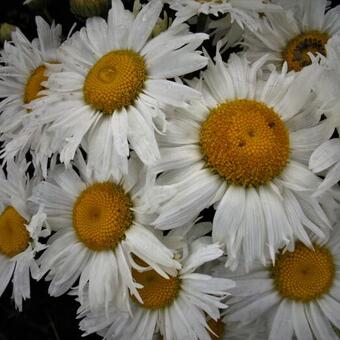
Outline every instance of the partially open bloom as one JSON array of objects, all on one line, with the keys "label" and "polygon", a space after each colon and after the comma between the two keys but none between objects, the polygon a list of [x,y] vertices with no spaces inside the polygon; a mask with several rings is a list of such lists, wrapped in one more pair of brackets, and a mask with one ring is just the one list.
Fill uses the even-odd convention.
[{"label": "partially open bloom", "polygon": [[27,176],[26,172],[28,165],[26,162],[16,163],[9,161],[6,168],[7,175],[5,175],[1,168],[0,173],[0,297],[11,280],[13,287],[13,297],[17,308],[21,311],[22,309],[23,300],[30,298],[30,282],[31,276],[36,279],[39,277],[39,269],[35,259],[36,253],[44,249],[46,247],[39,242],[39,238],[48,236],[49,230],[44,226],[45,215],[40,208],[37,212],[34,206],[28,202],[34,186],[36,186],[40,179],[38,175],[32,179]]},{"label": "partially open bloom", "polygon": [[[338,312],[340,308],[340,273],[339,269],[340,259],[340,225],[336,224],[328,243],[313,239],[313,248],[307,247],[297,240],[294,251],[281,250],[278,255],[275,264],[264,267],[259,265],[247,274],[239,272],[231,276],[236,282],[236,288],[232,289],[232,298],[227,302],[231,305],[227,313],[227,320],[232,321],[252,322],[258,318],[267,322],[268,334],[265,338],[272,340],[285,339],[338,339],[333,327],[340,328],[340,316]],[[224,273],[229,277],[230,273]]]},{"label": "partially open bloom", "polygon": [[286,0],[278,0],[274,2],[286,6],[287,10],[276,13],[268,13],[263,17],[259,19],[259,28],[256,32],[248,30],[245,34],[245,38],[244,45],[247,47],[246,54],[253,62],[268,52],[270,61],[281,67],[285,61],[287,62],[289,70],[299,71],[311,63],[311,58],[310,54],[315,55],[318,53],[327,56],[328,53],[327,44],[331,39],[340,34],[340,16],[339,7],[332,8],[326,12],[327,0],[309,0],[293,1],[294,5],[288,6],[285,4]]},{"label": "partially open bloom", "polygon": [[209,36],[205,34],[191,34],[186,24],[172,27],[148,41],[149,36],[158,18],[163,5],[159,0],[150,1],[135,18],[130,11],[125,10],[120,0],[113,0],[107,21],[98,17],[88,19],[85,26],[62,45],[61,51],[62,71],[51,74],[47,82],[47,96],[32,106],[40,121],[51,124],[50,130],[61,144],[60,151],[60,158],[66,165],[72,160],[78,147],[82,145],[88,155],[88,165],[92,168],[100,166],[106,171],[111,171],[116,175],[120,172],[127,173],[129,149],[133,149],[141,160],[147,164],[153,163],[160,156],[155,136],[155,131],[166,131],[166,118],[162,108],[167,104],[183,107],[188,105],[186,101],[199,96],[198,92],[167,79],[200,69],[207,64],[207,59],[194,50]]},{"label": "partially open bloom", "polygon": [[48,157],[52,155],[56,142],[50,135],[45,126],[41,124],[31,124],[34,119],[34,113],[26,106],[33,102],[42,95],[41,92],[44,88],[43,82],[47,80],[46,68],[49,63],[55,64],[59,62],[58,49],[60,45],[61,33],[61,26],[53,23],[50,27],[41,17],[36,17],[36,21],[38,37],[31,42],[28,40],[18,28],[12,34],[12,40],[5,43],[2,51],[0,61],[4,64],[0,66],[0,98],[2,98],[0,105],[0,129],[1,135],[0,140],[5,142],[2,152],[2,156],[7,160],[12,159],[16,156],[20,159],[24,158],[26,153],[31,150],[34,164],[38,167],[42,166],[46,174],[47,162]]},{"label": "partially open bloom", "polygon": [[154,222],[157,228],[164,229],[176,228],[193,219],[205,208],[215,204],[216,210],[213,223],[213,240],[225,243],[228,256],[228,265],[237,266],[240,260],[248,267],[255,258],[264,261],[268,253],[274,261],[276,249],[292,242],[297,238],[307,245],[312,245],[306,230],[310,229],[322,238],[330,226],[326,215],[317,199],[311,196],[322,181],[307,168],[309,157],[316,147],[329,138],[333,130],[327,120],[320,122],[314,95],[311,91],[313,83],[318,76],[318,67],[313,65],[299,73],[287,73],[287,63],[280,73],[275,70],[271,71],[266,82],[261,76],[261,67],[266,61],[266,56],[250,65],[245,58],[232,55],[226,66],[218,52],[215,64],[211,62],[201,78],[193,83],[202,93],[201,101],[192,103],[189,109],[177,110],[169,124],[168,133],[160,138],[162,159],[153,169],[154,174],[164,172],[157,180],[159,184],[178,192],[160,208],[160,215]]},{"label": "partially open bloom", "polygon": [[41,206],[47,216],[47,220],[52,229],[57,232],[50,238],[48,248],[39,259],[42,275],[49,271],[46,279],[50,280],[49,293],[53,296],[58,296],[68,291],[79,278],[79,294],[81,298],[84,289],[88,286],[89,292],[89,303],[92,310],[107,306],[112,301],[122,309],[127,309],[126,304],[129,291],[140,301],[140,296],[137,289],[140,285],[134,281],[130,270],[136,266],[132,256],[137,256],[163,277],[168,278],[167,273],[173,274],[181,267],[173,258],[173,252],[163,245],[148,227],[147,222],[153,216],[150,207],[149,200],[161,201],[156,192],[142,185],[144,173],[143,167],[133,154],[129,162],[129,174],[125,176],[114,177],[108,173],[100,171],[91,171],[79,151],[74,165],[77,170],[57,166],[50,174],[47,181],[40,184],[33,195],[32,200]]},{"label": "partially open bloom", "polygon": [[16,26],[6,23],[1,23],[0,26],[0,43],[2,43],[7,40],[10,40],[11,38],[11,34],[16,28]]},{"label": "partially open bloom", "polygon": [[[228,294],[228,290],[235,285],[232,280],[223,279],[200,273],[199,267],[204,264],[221,256],[223,252],[218,244],[212,244],[210,238],[191,239],[191,243],[186,246],[187,251],[177,256],[182,265],[182,269],[168,279],[162,277],[153,270],[149,270],[142,261],[136,258],[136,262],[140,264],[140,270],[134,269],[132,273],[134,279],[142,286],[138,290],[143,302],[138,301],[130,295],[132,315],[120,313],[114,305],[109,306],[109,311],[100,313],[89,313],[87,303],[83,303],[79,311],[79,317],[86,317],[81,321],[80,326],[87,334],[97,332],[106,339],[115,339],[152,340],[155,332],[159,332],[164,339],[175,340],[190,339],[211,340],[211,322],[207,321],[207,317],[217,322],[220,316],[220,310],[228,307],[222,302]],[[167,243],[172,236],[170,235],[162,240]]]}]

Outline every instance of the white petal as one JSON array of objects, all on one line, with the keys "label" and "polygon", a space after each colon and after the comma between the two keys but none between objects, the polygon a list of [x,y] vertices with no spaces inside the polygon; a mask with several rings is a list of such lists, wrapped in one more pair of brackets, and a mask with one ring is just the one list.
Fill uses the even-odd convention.
[{"label": "white petal", "polygon": [[340,139],[336,138],[325,142],[316,149],[311,156],[309,163],[309,167],[314,173],[318,173],[328,168],[334,164],[340,161]]},{"label": "white petal", "polygon": [[292,303],[286,300],[282,300],[276,312],[268,339],[273,340],[284,340],[291,339],[293,335],[293,324],[292,317],[293,319],[292,310]]},{"label": "white petal", "polygon": [[143,8],[138,14],[133,23],[129,34],[128,40],[127,47],[138,52],[142,49],[153,29],[157,21],[163,5],[161,1],[156,0],[152,1],[145,6]]}]

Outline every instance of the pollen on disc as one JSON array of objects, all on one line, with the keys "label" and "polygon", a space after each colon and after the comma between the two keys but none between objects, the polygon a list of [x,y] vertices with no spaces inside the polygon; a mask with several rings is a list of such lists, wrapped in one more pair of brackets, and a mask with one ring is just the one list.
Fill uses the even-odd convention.
[{"label": "pollen on disc", "polygon": [[0,216],[0,254],[4,255],[11,258],[17,255],[25,250],[28,246],[30,237],[25,225],[27,221],[11,206],[7,206],[4,210]]},{"label": "pollen on disc", "polygon": [[83,88],[84,99],[86,103],[90,105],[96,110],[109,115],[115,111],[132,105],[142,90],[146,79],[146,66],[143,57],[131,50],[117,50],[108,53],[98,60],[88,73]]},{"label": "pollen on disc", "polygon": [[[161,309],[171,305],[178,295],[180,290],[180,279],[176,276],[173,277],[171,276],[167,279],[159,275],[156,271],[152,270],[141,272],[135,269],[132,270],[132,275],[135,281],[143,285],[143,288],[139,289],[138,290],[144,304],[140,304],[133,296],[132,299],[142,307],[153,310]],[[144,267],[148,266],[140,259],[135,260],[138,264]]]},{"label": "pollen on disc", "polygon": [[121,185],[116,184],[112,182],[99,182],[90,186],[82,192],[77,199],[73,208],[73,227],[78,238],[85,246],[94,251],[101,251],[114,249],[119,242],[125,237],[125,233],[131,225],[133,221],[132,202],[129,196],[124,191]]},{"label": "pollen on disc", "polygon": [[25,86],[24,99],[24,103],[27,104],[36,99],[41,97],[37,94],[45,88],[42,86],[42,82],[46,81],[48,79],[45,75],[46,68],[45,65],[41,65],[34,70],[27,81]]},{"label": "pollen on disc", "polygon": [[287,164],[290,152],[288,131],[284,123],[276,112],[265,104],[254,100],[241,99],[223,103],[211,110],[207,118],[202,124],[200,132],[200,142],[201,150],[208,167],[215,171],[232,184],[239,185],[246,187],[251,186],[256,187],[267,183],[280,174]]},{"label": "pollen on disc", "polygon": [[306,66],[311,65],[311,60],[308,54],[309,52],[315,55],[319,53],[326,56],[326,49],[325,47],[329,38],[328,33],[316,31],[312,31],[306,32],[290,40],[285,48],[282,53],[282,57],[287,63],[289,70],[300,71]]},{"label": "pollen on disc", "polygon": [[314,250],[307,247],[300,242],[296,246],[294,251],[281,253],[277,258],[275,265],[272,269],[272,276],[274,281],[274,285],[279,294],[283,297],[289,299],[302,302],[306,302],[314,300],[322,296],[328,292],[332,285],[335,274],[335,266],[333,257],[327,248],[315,245]]}]

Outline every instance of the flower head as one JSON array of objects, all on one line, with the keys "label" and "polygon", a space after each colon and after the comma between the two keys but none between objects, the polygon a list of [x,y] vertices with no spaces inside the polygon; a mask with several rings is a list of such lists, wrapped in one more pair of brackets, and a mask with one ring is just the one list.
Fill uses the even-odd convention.
[{"label": "flower head", "polygon": [[264,261],[269,253],[274,261],[276,250],[298,238],[307,245],[312,245],[305,229],[310,229],[321,237],[326,235],[330,225],[327,217],[318,200],[311,196],[322,181],[306,167],[310,154],[333,133],[331,125],[327,120],[320,122],[315,95],[310,91],[318,74],[318,67],[311,66],[299,74],[287,73],[286,63],[282,72],[272,71],[265,82],[262,77],[261,67],[267,60],[266,55],[252,65],[243,57],[232,55],[228,64],[224,64],[218,52],[215,65],[211,62],[199,80],[192,82],[193,86],[202,91],[202,100],[193,103],[189,109],[178,110],[169,124],[168,134],[160,137],[162,159],[151,171],[155,173],[165,172],[156,180],[160,185],[178,191],[174,197],[160,207],[160,215],[154,223],[160,229],[176,228],[193,219],[205,208],[215,204],[216,211],[213,223],[213,240],[225,243],[228,256],[227,264],[236,267],[240,260],[248,267],[255,258]]},{"label": "flower head", "polygon": [[162,2],[158,0],[150,1],[135,18],[132,13],[124,8],[121,0],[113,0],[107,22],[99,17],[87,19],[86,26],[72,36],[62,47],[62,71],[51,74],[46,84],[48,96],[31,105],[41,122],[50,123],[50,132],[56,136],[61,161],[67,164],[73,159],[76,150],[81,144],[88,155],[88,165],[93,168],[100,166],[106,171],[126,173],[130,147],[146,165],[153,163],[160,156],[155,136],[155,131],[164,132],[166,127],[166,117],[163,110],[165,105],[186,106],[189,99],[199,95],[196,91],[166,79],[175,77],[202,68],[208,61],[195,50],[207,36],[203,34],[192,34],[185,25],[171,27],[153,39],[148,40],[162,8]]}]

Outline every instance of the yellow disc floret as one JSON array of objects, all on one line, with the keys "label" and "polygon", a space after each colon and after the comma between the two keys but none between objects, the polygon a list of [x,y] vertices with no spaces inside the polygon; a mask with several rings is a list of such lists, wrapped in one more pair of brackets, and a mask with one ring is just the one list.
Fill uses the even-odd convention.
[{"label": "yellow disc floret", "polygon": [[287,62],[289,70],[299,71],[306,66],[311,65],[311,60],[308,54],[309,52],[315,55],[319,53],[326,56],[326,50],[325,46],[329,38],[328,33],[321,32],[317,31],[310,31],[302,34],[290,40],[282,53],[283,60]]},{"label": "yellow disc floret", "polygon": [[278,115],[270,108],[263,103],[252,100],[243,99],[223,103],[211,110],[208,117],[202,125],[200,133],[200,140],[201,150],[208,166],[218,173],[221,176],[235,185],[250,186],[258,186],[267,183],[280,174],[286,165],[289,157],[289,140],[288,131],[285,125]]},{"label": "yellow disc floret", "polygon": [[208,326],[211,330],[212,331],[208,330],[211,338],[211,340],[214,340],[223,339],[223,337],[225,329],[225,325],[222,319],[214,320],[210,318],[207,322]]},{"label": "yellow disc floret", "polygon": [[335,266],[333,257],[327,248],[315,245],[314,250],[307,247],[300,242],[296,246],[293,252],[286,252],[279,254],[275,265],[272,269],[272,274],[275,288],[282,297],[293,300],[302,302],[306,302],[317,299],[328,292],[332,285],[335,274]]},{"label": "yellow disc floret", "polygon": [[81,193],[74,204],[73,211],[73,227],[78,238],[90,249],[94,251],[101,251],[113,249],[124,237],[126,231],[131,225],[133,221],[132,204],[130,197],[126,194],[121,186],[111,182],[100,182],[90,186]]},{"label": "yellow disc floret", "polygon": [[146,79],[146,67],[143,57],[131,50],[116,50],[104,55],[90,70],[85,81],[83,90],[85,102],[90,105],[96,110],[106,114],[111,114],[116,110],[132,105],[142,90]]},{"label": "yellow disc floret", "polygon": [[48,79],[45,75],[46,67],[45,65],[41,65],[34,70],[28,79],[26,83],[24,94],[24,103],[27,104],[36,99],[40,97],[39,92],[45,88],[40,84]]},{"label": "yellow disc floret", "polygon": [[[137,291],[139,292],[144,304],[140,304],[133,296],[133,300],[137,303],[142,307],[153,310],[161,309],[171,305],[173,301],[177,298],[180,290],[180,280],[178,276],[171,277],[171,276],[167,279],[161,276],[155,271],[151,270],[140,272],[133,268],[132,273],[133,277],[136,282],[145,286]],[[138,264],[145,267],[147,265],[139,259],[135,260]]]},{"label": "yellow disc floret", "polygon": [[25,225],[27,221],[11,206],[7,206],[4,210],[0,216],[0,254],[4,255],[8,257],[13,257],[24,251],[28,246],[30,237]]}]

